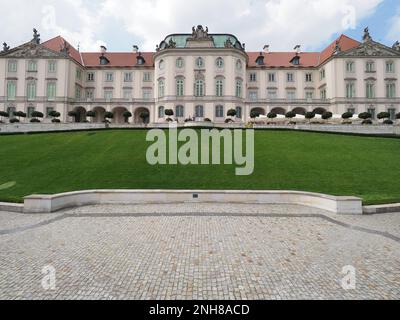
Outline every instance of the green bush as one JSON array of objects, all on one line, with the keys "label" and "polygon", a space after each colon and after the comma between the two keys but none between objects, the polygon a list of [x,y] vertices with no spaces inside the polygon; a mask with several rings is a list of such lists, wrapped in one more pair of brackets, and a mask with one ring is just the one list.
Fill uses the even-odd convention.
[{"label": "green bush", "polygon": [[40,119],[34,118],[29,121],[32,123],[39,123],[42,121],[38,120]]},{"label": "green bush", "polygon": [[174,111],[171,109],[166,109],[165,111],[165,115],[170,117],[171,116],[175,115],[174,114]]},{"label": "green bush", "polygon": [[324,112],[322,115],[322,119],[325,120],[331,119],[333,116],[332,112]]},{"label": "green bush", "polygon": [[52,118],[52,123],[60,123],[62,122],[58,119],[54,118],[53,120]]},{"label": "green bush", "polygon": [[260,112],[256,111],[251,111],[250,117],[253,119],[254,119],[260,116]]},{"label": "green bush", "polygon": [[287,113],[286,113],[285,117],[288,118],[292,119],[292,118],[296,117],[296,113],[292,111],[291,111]]},{"label": "green bush", "polygon": [[212,122],[211,119],[207,118],[205,118],[204,121],[207,122]]},{"label": "green bush", "polygon": [[78,115],[79,114],[75,111],[70,111],[69,113],[68,111],[68,116],[71,117],[76,118]]},{"label": "green bush", "polygon": [[313,112],[308,112],[305,114],[305,118],[309,120],[313,119],[314,117],[315,119],[315,113]]},{"label": "green bush", "polygon": [[150,115],[148,111],[144,111],[140,113],[139,116],[142,120],[144,122],[148,119]]},{"label": "green bush", "polygon": [[32,117],[35,118],[43,118],[44,116],[44,114],[43,113],[38,111],[34,111],[32,114]]},{"label": "green bush", "polygon": [[392,125],[395,123],[391,120],[388,119],[384,121],[383,124],[386,125]]},{"label": "green bush", "polygon": [[365,119],[367,120],[362,121],[362,125],[372,125],[373,123],[374,122],[370,119]]},{"label": "green bush", "polygon": [[370,119],[372,118],[372,114],[371,114],[367,112],[363,112],[365,113],[360,113],[358,117],[360,118],[358,119],[362,119],[365,120]]},{"label": "green bush", "polygon": [[228,109],[227,116],[234,117],[237,115],[237,111],[234,109],[230,109],[229,111]]},{"label": "green bush", "polygon": [[225,123],[232,123],[235,122],[231,119],[227,119],[226,118]]},{"label": "green bush", "polygon": [[131,112],[127,111],[126,110],[123,114],[123,116],[125,120],[125,122],[128,122],[129,121],[129,117],[130,118],[133,116]]},{"label": "green bush", "polygon": [[381,119],[386,119],[390,118],[390,114],[387,112],[382,112],[378,114],[377,117],[378,119],[383,120]]},{"label": "green bush", "polygon": [[274,119],[277,118],[277,114],[272,112],[268,113],[267,117],[270,119]]},{"label": "green bush", "polygon": [[9,116],[9,114],[8,113],[4,111],[0,111],[0,117],[4,117],[8,118]]},{"label": "green bush", "polygon": [[92,118],[96,117],[96,112],[94,111],[88,111],[86,114],[87,117]]},{"label": "green bush", "polygon": [[26,118],[27,115],[25,115],[27,114],[21,111],[17,111],[19,112],[14,112],[14,116],[21,118],[22,116],[22,118]]},{"label": "green bush", "polygon": [[13,118],[9,120],[11,124],[12,123],[19,123],[20,122],[17,118]]},{"label": "green bush", "polygon": [[106,112],[104,116],[106,120],[107,119],[113,119],[114,118],[114,114],[111,112]]},{"label": "green bush", "polygon": [[400,113],[397,113],[396,115],[396,119],[400,119]]},{"label": "green bush", "polygon": [[344,114],[343,112],[342,119],[344,119],[346,120],[351,118],[355,115],[351,112],[345,112]]}]

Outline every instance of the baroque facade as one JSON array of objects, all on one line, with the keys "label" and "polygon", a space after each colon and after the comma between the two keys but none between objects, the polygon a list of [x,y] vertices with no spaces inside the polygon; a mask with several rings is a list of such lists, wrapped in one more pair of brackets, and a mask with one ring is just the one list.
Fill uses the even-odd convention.
[{"label": "baroque facade", "polygon": [[[155,52],[141,53],[135,45],[132,52],[118,53],[107,52],[106,47],[95,53],[79,52],[60,36],[42,43],[36,29],[30,42],[11,49],[5,42],[0,57],[0,111],[7,111],[12,119],[14,111],[21,111],[27,114],[26,123],[36,110],[44,114],[44,122],[51,122],[51,111],[58,111],[62,122],[81,122],[89,120],[87,113],[92,110],[92,122],[102,122],[106,112],[113,112],[115,123],[125,123],[124,112],[129,111],[132,115],[128,123],[161,123],[166,121],[165,110],[173,110],[175,119],[181,122],[189,118],[199,121],[207,119],[217,123],[227,120],[227,111],[234,108],[237,112],[237,121],[247,121],[252,111],[265,115],[271,112],[282,114],[292,111],[300,115],[310,111],[318,113],[330,110],[333,114],[370,112],[375,119],[379,112],[388,111],[393,118],[400,110],[398,79],[400,75],[400,46],[398,42],[391,47],[375,42],[366,28],[361,42],[342,35],[321,52],[301,52],[300,46],[296,46],[293,52],[272,52],[266,44],[261,52],[248,52],[238,38],[229,34],[210,34],[207,27],[198,26],[189,34],[175,34],[167,36],[157,47]],[[69,115],[72,110],[76,113],[74,117]],[[149,114],[147,119],[142,114]]]}]

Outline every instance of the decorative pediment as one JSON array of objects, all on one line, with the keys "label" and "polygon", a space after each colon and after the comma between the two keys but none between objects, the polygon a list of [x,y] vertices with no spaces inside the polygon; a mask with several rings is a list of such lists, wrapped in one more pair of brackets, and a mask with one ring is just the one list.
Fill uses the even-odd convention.
[{"label": "decorative pediment", "polygon": [[30,42],[25,44],[1,53],[0,52],[0,56],[4,56],[12,58],[24,58],[28,59],[39,58],[46,58],[65,57],[65,54],[56,52],[48,49],[39,44],[32,42]]},{"label": "decorative pediment", "polygon": [[394,56],[392,57],[400,56],[400,52],[379,43],[370,40],[365,42],[354,48],[344,52],[342,52],[337,56],[342,56],[363,57],[381,57]]}]

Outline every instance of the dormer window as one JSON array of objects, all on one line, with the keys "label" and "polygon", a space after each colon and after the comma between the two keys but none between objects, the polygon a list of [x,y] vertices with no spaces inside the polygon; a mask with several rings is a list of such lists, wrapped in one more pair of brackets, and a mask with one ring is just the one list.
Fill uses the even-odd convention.
[{"label": "dormer window", "polygon": [[292,64],[298,66],[296,65],[300,65],[300,58],[297,54],[290,62]]},{"label": "dormer window", "polygon": [[260,54],[256,60],[256,64],[259,65],[264,65],[264,57],[261,52]]},{"label": "dormer window", "polygon": [[144,65],[146,61],[145,60],[141,55],[140,53],[137,57],[137,65]]},{"label": "dormer window", "polygon": [[106,57],[102,55],[101,57],[100,55],[100,65],[108,65],[110,62],[107,57]]}]

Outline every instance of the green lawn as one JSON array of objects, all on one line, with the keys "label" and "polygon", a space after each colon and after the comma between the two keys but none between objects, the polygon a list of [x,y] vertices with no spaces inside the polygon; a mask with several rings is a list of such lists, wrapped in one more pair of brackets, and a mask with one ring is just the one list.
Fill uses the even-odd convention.
[{"label": "green lawn", "polygon": [[0,136],[0,201],[20,202],[24,196],[37,193],[47,194],[86,189],[152,189],[156,188],[175,189],[277,189],[319,192],[335,195],[353,195],[362,197],[367,204],[400,202],[400,139],[390,138],[380,138],[279,131],[256,131],[256,157],[254,174],[250,176],[235,176],[235,166],[149,166],[145,157],[147,148],[150,144],[145,141],[146,131],[133,131],[115,130],[109,131],[24,135]]}]

